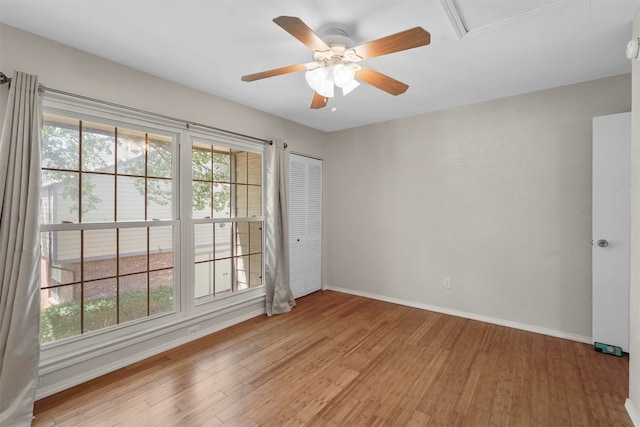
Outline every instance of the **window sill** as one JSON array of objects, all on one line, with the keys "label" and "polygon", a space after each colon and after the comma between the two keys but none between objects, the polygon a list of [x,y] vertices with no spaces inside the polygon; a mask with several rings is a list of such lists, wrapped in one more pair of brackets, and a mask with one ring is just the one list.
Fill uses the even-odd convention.
[{"label": "window sill", "polygon": [[194,312],[187,316],[181,316],[177,313],[149,321],[123,327],[110,331],[95,334],[85,339],[80,339],[43,346],[41,353],[39,369],[39,382],[36,397],[39,399],[154,355],[259,315],[264,314],[264,287],[260,287],[213,302],[207,311]]}]

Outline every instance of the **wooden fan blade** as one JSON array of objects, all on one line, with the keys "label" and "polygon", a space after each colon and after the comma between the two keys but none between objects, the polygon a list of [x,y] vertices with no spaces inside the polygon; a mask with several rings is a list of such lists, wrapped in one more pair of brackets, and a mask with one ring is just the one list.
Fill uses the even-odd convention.
[{"label": "wooden fan blade", "polygon": [[367,67],[363,67],[358,71],[356,72],[355,77],[360,80],[379,89],[396,96],[405,92],[409,86],[401,82]]},{"label": "wooden fan blade", "polygon": [[295,65],[274,69],[253,74],[242,76],[241,79],[242,81],[249,82],[257,80],[289,73],[306,70],[305,64],[298,64]]},{"label": "wooden fan blade", "polygon": [[358,56],[364,59],[372,58],[387,54],[418,47],[430,44],[430,33],[420,27],[416,27],[392,35],[375,40],[353,48]]},{"label": "wooden fan blade", "polygon": [[318,36],[300,19],[296,17],[280,16],[273,19],[274,22],[286,31],[296,38],[313,51],[325,51],[330,50],[330,47]]},{"label": "wooden fan blade", "polygon": [[328,101],[328,98],[324,97],[316,92],[314,92],[314,94],[310,108],[313,109],[318,109],[323,108],[327,105]]}]

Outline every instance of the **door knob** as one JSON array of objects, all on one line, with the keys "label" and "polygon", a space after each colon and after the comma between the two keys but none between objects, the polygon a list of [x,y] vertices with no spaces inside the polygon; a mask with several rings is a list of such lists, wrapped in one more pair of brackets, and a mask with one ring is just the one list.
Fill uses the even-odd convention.
[{"label": "door knob", "polygon": [[608,241],[604,239],[601,239],[597,241],[597,246],[602,247],[607,247],[609,245]]}]

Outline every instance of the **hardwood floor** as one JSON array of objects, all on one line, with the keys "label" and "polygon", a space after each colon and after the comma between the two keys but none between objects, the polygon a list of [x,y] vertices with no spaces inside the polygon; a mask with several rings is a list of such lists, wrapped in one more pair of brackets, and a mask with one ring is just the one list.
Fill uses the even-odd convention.
[{"label": "hardwood floor", "polygon": [[290,313],[270,318],[261,316],[36,402],[34,426],[217,426],[298,425],[321,426],[431,425],[488,426],[632,426],[623,406],[628,392],[628,359],[596,353],[592,346],[570,341],[325,290],[298,300],[298,306]]}]

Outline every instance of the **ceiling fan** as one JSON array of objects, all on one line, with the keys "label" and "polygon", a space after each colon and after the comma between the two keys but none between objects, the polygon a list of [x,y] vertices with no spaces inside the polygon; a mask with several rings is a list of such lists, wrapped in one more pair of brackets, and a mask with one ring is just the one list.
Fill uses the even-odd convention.
[{"label": "ceiling fan", "polygon": [[298,17],[281,16],[273,19],[274,22],[292,35],[313,51],[314,61],[270,70],[242,76],[242,81],[248,82],[299,71],[306,71],[305,78],[310,87],[315,91],[311,104],[311,109],[318,109],[326,106],[329,98],[334,97],[334,86],[341,88],[344,96],[360,84],[357,79],[395,96],[403,93],[408,89],[408,85],[357,63],[363,60],[430,44],[430,33],[419,26],[354,47],[350,47],[353,43],[343,31],[335,29],[324,33],[322,38],[316,34]]}]

